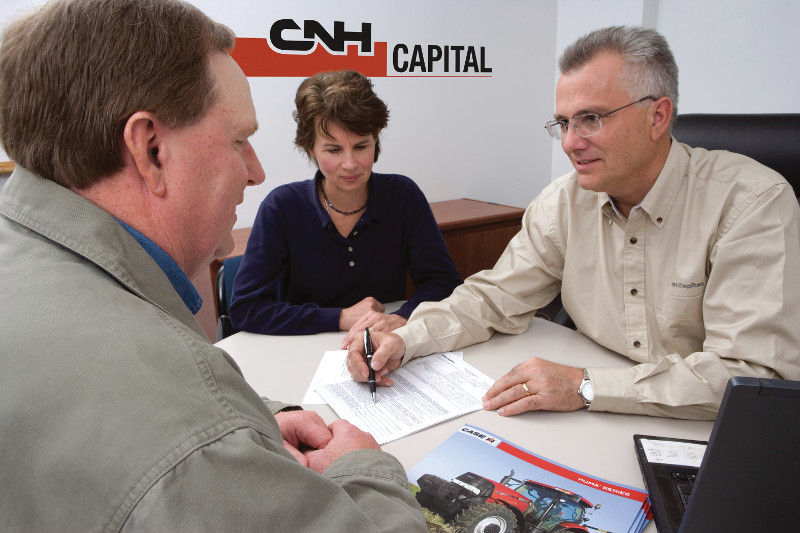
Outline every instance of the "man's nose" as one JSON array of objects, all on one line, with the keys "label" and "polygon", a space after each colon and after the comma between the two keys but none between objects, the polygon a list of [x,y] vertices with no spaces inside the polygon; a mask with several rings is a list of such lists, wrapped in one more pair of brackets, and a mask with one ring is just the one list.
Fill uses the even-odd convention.
[{"label": "man's nose", "polygon": [[247,163],[248,177],[248,186],[252,186],[260,184],[265,181],[265,173],[259,159],[253,150],[251,148],[252,156]]},{"label": "man's nose", "polygon": [[562,133],[562,140],[561,138],[562,149],[567,155],[577,150],[584,149],[588,146],[588,141],[583,137],[577,134],[571,124],[569,124]]}]

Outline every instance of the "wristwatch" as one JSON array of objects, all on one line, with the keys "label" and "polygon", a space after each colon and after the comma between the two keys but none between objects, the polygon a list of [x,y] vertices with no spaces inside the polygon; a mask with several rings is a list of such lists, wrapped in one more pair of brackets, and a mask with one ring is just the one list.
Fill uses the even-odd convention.
[{"label": "wristwatch", "polygon": [[589,408],[594,398],[594,393],[587,369],[583,368],[584,377],[579,386],[577,392],[580,396],[584,402],[585,406]]}]

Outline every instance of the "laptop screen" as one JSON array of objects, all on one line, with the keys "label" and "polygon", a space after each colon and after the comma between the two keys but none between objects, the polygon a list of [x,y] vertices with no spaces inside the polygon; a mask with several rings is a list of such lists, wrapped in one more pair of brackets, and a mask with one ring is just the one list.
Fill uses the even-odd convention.
[{"label": "laptop screen", "polygon": [[[797,527],[795,512],[800,496],[800,381],[733,377],[728,383],[717,418],[686,506],[679,533],[695,533],[717,531],[735,533],[766,531],[790,531]],[[641,440],[663,438],[636,435],[637,453],[656,514],[658,531],[674,531],[665,510],[663,495],[653,473],[663,463],[651,462],[641,448]],[[662,516],[658,516],[657,499],[661,500]],[[646,470],[651,473],[649,481]]]}]

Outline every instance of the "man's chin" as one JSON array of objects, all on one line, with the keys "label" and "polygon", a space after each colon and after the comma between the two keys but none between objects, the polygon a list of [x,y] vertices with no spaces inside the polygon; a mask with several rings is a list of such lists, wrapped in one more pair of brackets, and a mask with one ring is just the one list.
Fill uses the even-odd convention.
[{"label": "man's chin", "polygon": [[596,192],[601,192],[602,188],[602,180],[596,176],[589,174],[582,174],[578,171],[578,182],[580,187],[585,190]]},{"label": "man's chin", "polygon": [[221,259],[229,256],[234,250],[235,246],[232,234],[233,233],[229,232],[226,237],[223,241],[221,245],[216,250],[214,255],[216,259]]}]

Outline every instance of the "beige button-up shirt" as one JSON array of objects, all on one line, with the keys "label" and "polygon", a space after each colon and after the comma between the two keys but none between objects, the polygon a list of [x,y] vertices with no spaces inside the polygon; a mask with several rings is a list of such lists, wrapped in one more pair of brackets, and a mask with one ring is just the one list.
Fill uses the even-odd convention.
[{"label": "beige button-up shirt", "polygon": [[446,300],[422,304],[412,315],[407,325],[396,330],[407,346],[406,359],[435,352],[453,350],[488,339],[495,332],[520,333],[527,329],[536,311],[551,301],[560,290],[564,306],[580,331],[598,343],[639,363],[629,368],[588,368],[596,396],[590,409],[696,419],[715,418],[727,381],[733,375],[800,379],[800,230],[797,201],[790,185],[777,173],[742,155],[690,147],[673,140],[667,162],[652,189],[626,220],[618,214],[608,194],[581,190],[574,171],[553,182],[530,204],[523,218],[522,227],[493,268],[471,276]]}]

